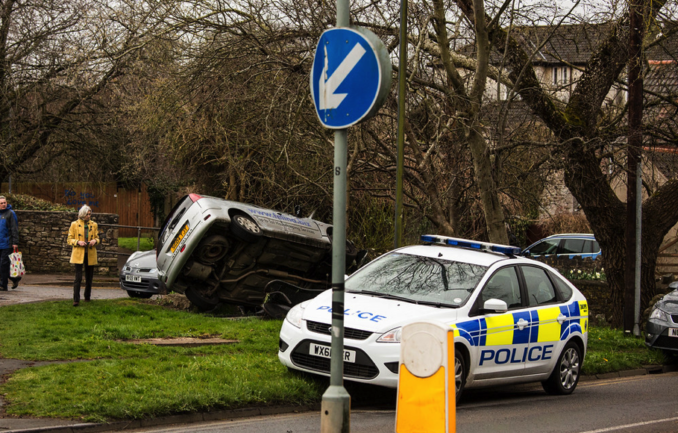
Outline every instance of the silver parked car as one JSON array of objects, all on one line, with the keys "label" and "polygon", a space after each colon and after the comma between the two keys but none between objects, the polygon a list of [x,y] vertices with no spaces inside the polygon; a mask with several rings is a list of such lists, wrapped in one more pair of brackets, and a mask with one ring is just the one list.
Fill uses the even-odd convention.
[{"label": "silver parked car", "polygon": [[655,303],[652,309],[646,325],[645,343],[649,347],[660,349],[678,354],[678,282],[673,282],[669,286],[673,291],[669,293]]},{"label": "silver parked car", "polygon": [[156,250],[149,251],[137,251],[130,256],[120,273],[120,282],[122,290],[126,290],[129,296],[135,298],[149,298],[155,294],[159,294],[161,287],[157,272],[156,255]]},{"label": "silver parked car", "polygon": [[[331,250],[332,226],[309,218],[304,218],[252,205],[212,197],[190,194],[181,199],[169,214],[159,235],[157,254],[158,276],[165,289],[185,294],[188,299],[200,309],[209,310],[221,302],[252,308],[263,306],[265,312],[275,317],[283,317],[291,306],[313,297],[330,287],[332,258]],[[351,243],[347,242],[346,264],[349,268],[360,256]]]}]

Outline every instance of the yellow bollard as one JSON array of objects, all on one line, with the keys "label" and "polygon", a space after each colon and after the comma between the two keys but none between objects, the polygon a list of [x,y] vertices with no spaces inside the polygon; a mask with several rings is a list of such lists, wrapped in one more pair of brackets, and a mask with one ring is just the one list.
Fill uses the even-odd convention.
[{"label": "yellow bollard", "polygon": [[401,340],[401,352],[399,370],[398,395],[396,413],[396,433],[456,433],[455,367],[454,352],[454,333],[451,327],[436,323],[419,322],[403,326]]}]

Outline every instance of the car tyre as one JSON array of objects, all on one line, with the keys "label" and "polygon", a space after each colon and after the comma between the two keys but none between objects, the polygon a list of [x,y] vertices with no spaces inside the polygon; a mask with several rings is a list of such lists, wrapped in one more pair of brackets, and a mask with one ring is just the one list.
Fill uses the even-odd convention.
[{"label": "car tyre", "polygon": [[257,241],[263,234],[260,228],[254,220],[248,216],[243,214],[237,214],[233,216],[230,227],[233,235],[238,239],[242,241],[252,243]]},{"label": "car tyre", "polygon": [[580,377],[582,361],[581,349],[575,342],[570,341],[563,349],[558,359],[553,371],[547,380],[542,383],[543,388],[548,394],[557,395],[569,395],[574,391],[578,383]]},{"label": "car tyre", "polygon": [[464,391],[466,380],[467,373],[467,369],[465,360],[463,356],[459,351],[455,350],[455,383],[456,387],[455,391],[456,403],[459,403]]},{"label": "car tyre", "polygon": [[211,297],[206,296],[195,289],[191,288],[187,288],[184,293],[187,299],[200,310],[207,311],[214,309],[219,303],[219,300],[217,296]]},{"label": "car tyre", "polygon": [[127,290],[128,295],[132,298],[137,298],[146,299],[150,298],[155,294],[153,293],[143,292],[139,292],[130,290]]}]

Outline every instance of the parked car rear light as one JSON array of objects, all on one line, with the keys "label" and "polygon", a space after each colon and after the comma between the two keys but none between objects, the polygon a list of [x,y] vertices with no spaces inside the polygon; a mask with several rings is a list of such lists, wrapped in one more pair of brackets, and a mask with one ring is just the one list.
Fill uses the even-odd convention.
[{"label": "parked car rear light", "polygon": [[203,197],[199,195],[194,193],[190,193],[192,194],[189,194],[189,198],[193,201],[191,202],[195,202],[202,198]]},{"label": "parked car rear light", "polygon": [[180,252],[183,252],[185,250],[186,246],[186,244],[185,244],[181,247]]}]

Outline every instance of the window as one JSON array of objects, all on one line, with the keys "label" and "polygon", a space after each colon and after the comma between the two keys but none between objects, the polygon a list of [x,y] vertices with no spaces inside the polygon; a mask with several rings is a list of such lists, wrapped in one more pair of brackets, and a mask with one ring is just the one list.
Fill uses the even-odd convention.
[{"label": "window", "polygon": [[397,253],[391,253],[370,264],[354,274],[345,284],[346,291],[358,293],[364,290],[377,295],[390,296],[396,296],[405,301],[414,302],[430,302],[441,303],[451,307],[457,307],[465,303],[487,271],[487,267],[437,258],[428,257]]},{"label": "window", "polygon": [[555,254],[558,248],[560,241],[559,239],[550,239],[542,242],[536,245],[529,250],[530,255]]},{"label": "window", "polygon": [[509,309],[514,308],[521,308],[522,302],[519,283],[516,271],[514,267],[508,267],[499,270],[493,275],[485,286],[480,296],[481,303],[480,306],[481,308],[488,299],[499,299],[506,302]]},{"label": "window", "polygon": [[597,241],[593,241],[592,250],[592,252],[597,254],[598,253],[600,252],[600,247],[598,242]]},{"label": "window", "polygon": [[581,254],[584,250],[584,246],[585,240],[581,239],[566,239],[561,250],[558,254]]},{"label": "window", "polygon": [[558,83],[558,68],[556,67],[554,68],[553,69],[552,77],[553,79],[553,85],[557,85]]},{"label": "window", "polygon": [[534,306],[552,303],[557,301],[555,290],[545,270],[531,266],[522,266],[521,268],[524,276],[529,300],[529,305]]},{"label": "window", "polygon": [[568,284],[563,281],[562,278],[555,274],[550,272],[551,279],[555,284],[561,296],[564,301],[568,301],[573,295],[573,291]]},{"label": "window", "polygon": [[568,69],[567,67],[563,67],[562,69],[561,67],[562,75],[562,82],[565,84],[569,83],[568,82]]}]

